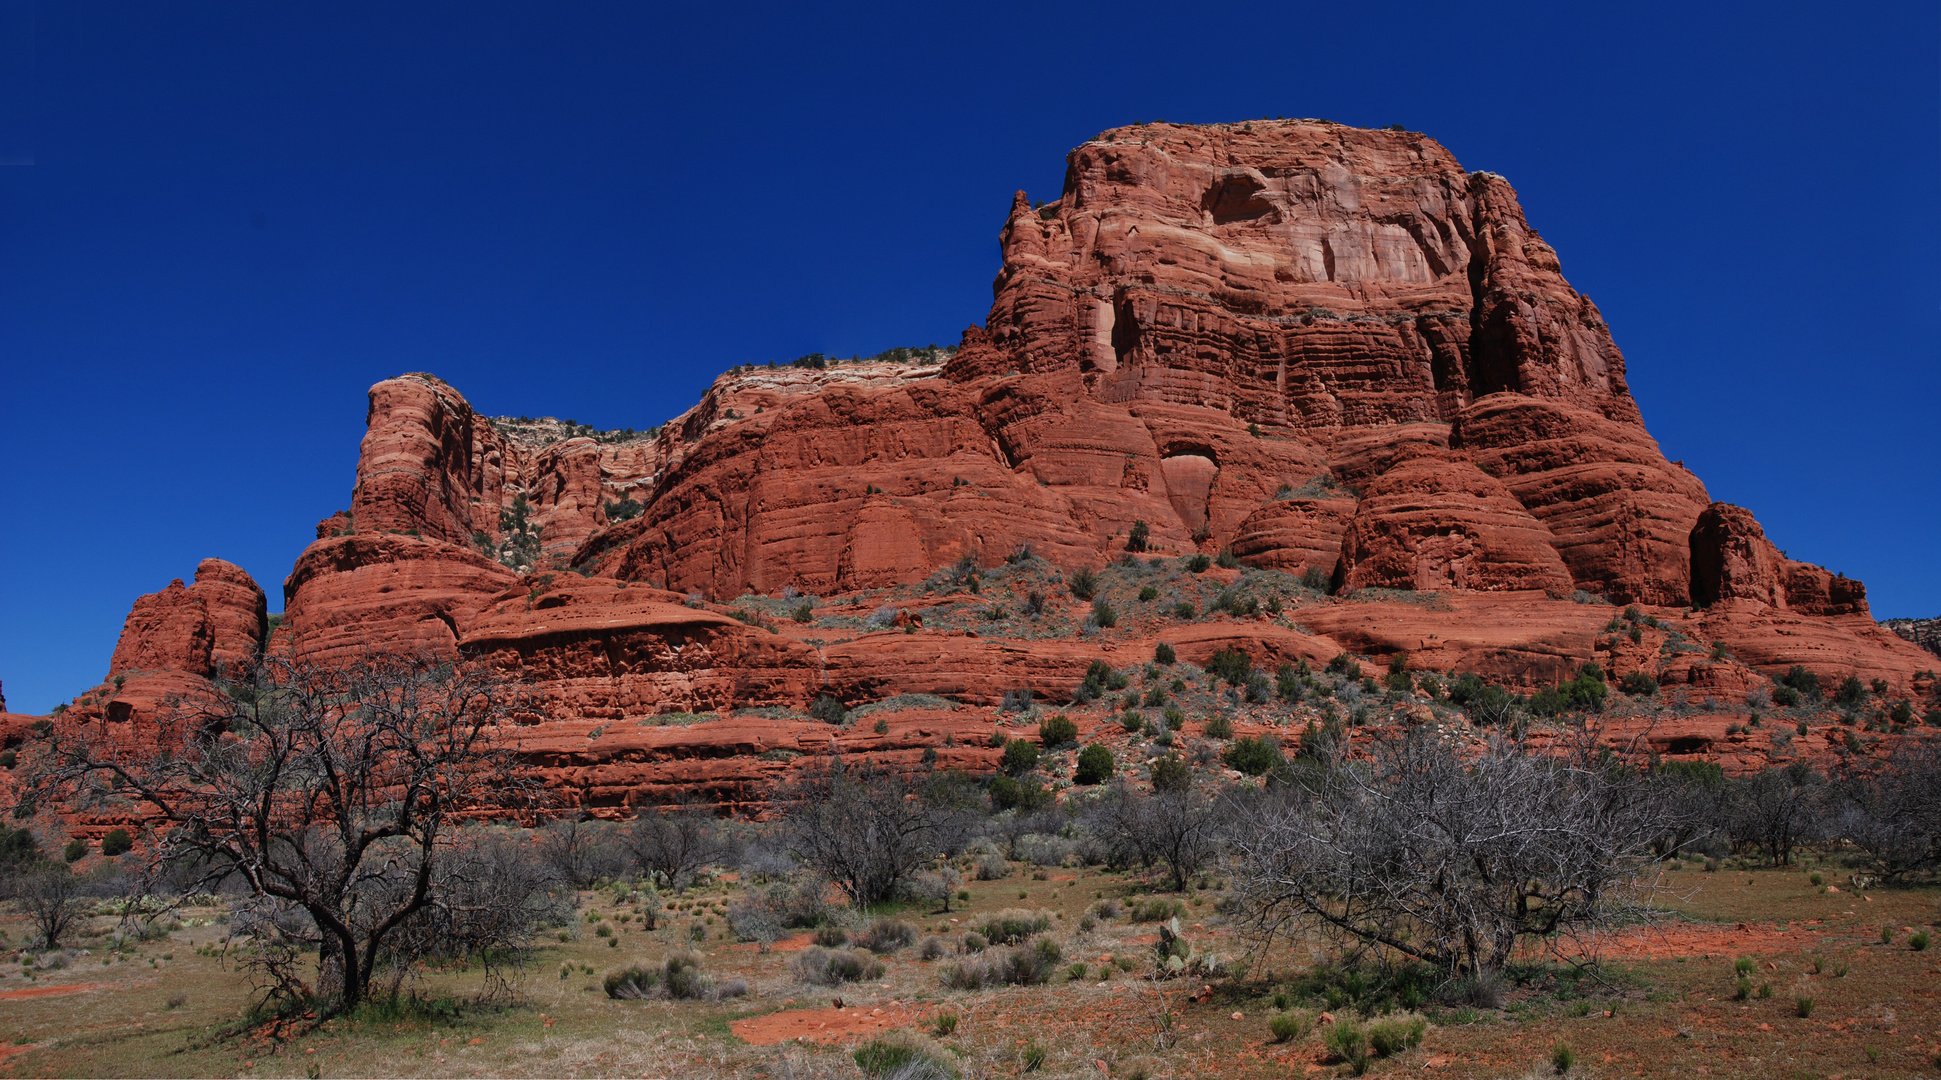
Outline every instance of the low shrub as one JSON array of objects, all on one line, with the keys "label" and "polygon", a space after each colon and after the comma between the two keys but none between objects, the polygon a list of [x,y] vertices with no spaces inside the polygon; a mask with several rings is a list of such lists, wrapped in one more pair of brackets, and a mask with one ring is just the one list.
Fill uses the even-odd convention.
[{"label": "low shrub", "polygon": [[910,945],[916,940],[917,928],[908,922],[891,918],[882,918],[874,921],[862,932],[852,937],[852,943],[878,955],[891,953]]},{"label": "low shrub", "polygon": [[1079,753],[1073,779],[1075,783],[1083,785],[1093,785],[1105,782],[1114,775],[1115,767],[1113,756],[1108,748],[1094,742]]},{"label": "low shrub", "polygon": [[871,952],[861,949],[843,951],[813,946],[798,953],[792,965],[795,974],[805,982],[831,986],[880,978],[886,968]]},{"label": "low shrub", "polygon": [[656,996],[690,1000],[717,999],[743,996],[749,991],[746,982],[739,978],[717,980],[703,973],[701,953],[682,949],[668,956],[658,971],[635,964],[610,973],[604,978],[604,988],[608,998],[635,1000]]},{"label": "low shrub", "polygon": [[1074,743],[1078,735],[1077,724],[1064,714],[1060,713],[1048,717],[1040,723],[1039,732],[1042,748],[1051,749]]},{"label": "low shrub", "polygon": [[708,996],[712,988],[711,981],[703,974],[701,954],[690,950],[680,950],[671,954],[663,961],[662,984],[669,997],[680,999],[700,999]]},{"label": "low shrub", "polygon": [[1132,908],[1132,921],[1139,923],[1152,923],[1160,922],[1186,914],[1185,905],[1178,901],[1161,898],[1150,898],[1141,903],[1136,903]]},{"label": "low shrub", "polygon": [[1222,756],[1222,761],[1229,767],[1249,776],[1261,776],[1274,769],[1281,760],[1281,753],[1277,744],[1264,735],[1234,739]]},{"label": "low shrub", "polygon": [[1249,656],[1245,651],[1232,647],[1224,647],[1215,652],[1208,662],[1205,669],[1209,675],[1216,676],[1230,685],[1238,686],[1244,684],[1253,670]]},{"label": "low shrub", "polygon": [[894,1077],[898,1080],[940,1080],[959,1076],[947,1052],[927,1038],[914,1032],[898,1029],[869,1040],[853,1051],[852,1058],[866,1077]]},{"label": "low shrub", "polygon": [[1305,1038],[1312,1029],[1312,1017],[1303,1010],[1296,1010],[1282,1013],[1271,1018],[1269,1022],[1269,1029],[1274,1041],[1283,1043],[1295,1041]]},{"label": "low shrub", "polygon": [[1170,665],[1176,662],[1176,653],[1172,645],[1161,641],[1155,648],[1154,659],[1155,663],[1163,665]]},{"label": "low shrub", "polygon": [[1623,676],[1618,688],[1624,693],[1631,696],[1651,696],[1659,690],[1659,684],[1655,678],[1641,671],[1635,671]]},{"label": "low shrub", "polygon": [[1028,772],[1037,766],[1040,755],[1040,746],[1025,739],[1014,739],[1006,742],[1002,759],[1002,769],[1006,774],[1017,775]]},{"label": "low shrub", "polygon": [[104,856],[113,857],[123,854],[131,850],[133,846],[132,837],[128,830],[124,828],[118,827],[109,831],[103,838],[101,844],[101,852]]},{"label": "low shrub", "polygon": [[1185,561],[1185,567],[1189,572],[1197,574],[1206,571],[1212,564],[1212,560],[1205,554],[1195,554]]},{"label": "low shrub", "polygon": [[1357,1066],[1357,1074],[1364,1068],[1367,1057],[1366,1034],[1358,1019],[1343,1016],[1328,1028],[1325,1040],[1328,1050],[1339,1060]]},{"label": "low shrub", "polygon": [[1040,809],[1054,801],[1055,796],[1037,780],[1029,777],[1020,779],[1005,775],[999,775],[992,779],[989,789],[989,794],[994,810],[1001,811],[1016,809],[1026,811]]},{"label": "low shrub", "polygon": [[660,981],[660,971],[631,964],[628,968],[608,973],[604,980],[605,993],[610,998],[625,1000],[637,1000],[649,997],[658,989]]},{"label": "low shrub", "polygon": [[1208,738],[1223,740],[1231,739],[1233,735],[1233,727],[1230,719],[1223,714],[1217,714],[1208,720],[1205,726],[1204,733]]},{"label": "low shrub", "polygon": [[1048,938],[1039,939],[1012,949],[987,951],[976,959],[946,967],[940,975],[941,982],[948,988],[962,990],[975,990],[998,985],[1041,985],[1048,981],[1062,960],[1062,953],[1057,943]]},{"label": "low shrub", "polygon": [[1094,598],[1098,585],[1097,575],[1088,568],[1082,568],[1070,575],[1067,582],[1071,596],[1082,601],[1088,601]]},{"label": "low shrub", "polygon": [[1116,626],[1117,616],[1116,610],[1102,597],[1095,599],[1092,605],[1092,620],[1099,628],[1111,628]]},{"label": "low shrub", "polygon": [[989,942],[1006,945],[1015,944],[1035,935],[1048,931],[1053,922],[1051,913],[1041,910],[1006,909],[984,917],[977,928]]},{"label": "low shrub", "polygon": [[816,698],[809,707],[808,712],[812,718],[829,724],[841,724],[845,718],[846,712],[841,702],[832,696],[823,695]]},{"label": "low shrub", "polygon": [[1388,1057],[1412,1048],[1420,1043],[1427,1029],[1427,1020],[1417,1013],[1391,1015],[1369,1025],[1367,1029],[1368,1045],[1376,1057]]}]

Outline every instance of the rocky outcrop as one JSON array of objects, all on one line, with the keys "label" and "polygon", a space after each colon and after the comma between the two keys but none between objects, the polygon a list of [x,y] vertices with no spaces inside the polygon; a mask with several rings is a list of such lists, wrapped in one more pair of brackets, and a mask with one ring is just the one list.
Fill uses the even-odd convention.
[{"label": "rocky outcrop", "polygon": [[609,580],[589,580],[569,575],[528,592],[520,587],[501,594],[467,624],[458,652],[540,688],[549,718],[601,721],[638,720],[672,712],[700,713],[769,706],[802,707],[817,693],[822,666],[814,648],[713,611],[689,606],[680,595]]},{"label": "rocky outcrop", "polygon": [[260,651],[267,631],[266,598],[259,585],[239,566],[217,559],[204,559],[195,572],[195,584],[185,587],[179,578],[162,591],[139,598],[130,611],[109,665],[110,675],[147,671],[177,671],[209,679],[248,668]]},{"label": "rocky outcrop", "polygon": [[1503,484],[1466,462],[1419,456],[1389,470],[1370,483],[1342,540],[1336,580],[1339,590],[1381,587],[1430,591],[1446,590],[1483,591],[1540,590],[1559,597],[1571,592],[1571,579],[1547,532],[1511,494]]},{"label": "rocky outcrop", "polygon": [[1326,476],[1361,487],[1426,447],[1447,451],[1452,486],[1470,464],[1497,478],[1538,527],[1530,538],[1559,556],[1573,586],[1619,602],[1685,603],[1689,590],[1687,534],[1708,500],[1696,478],[1662,458],[1626,390],[1623,360],[1594,306],[1565,283],[1555,254],[1529,227],[1503,178],[1465,172],[1445,150],[1422,135],[1292,121],[1206,127],[1155,125],[1110,131],[1074,151],[1063,194],[1049,205],[1014,200],[987,325],[970,330],[943,370],[870,368],[846,373],[737,372],[720,380],[698,408],[667,426],[658,445],[662,466],[641,521],[588,539],[575,564],[666,588],[724,598],[746,589],[848,590],[916,577],[968,555],[986,565],[1024,543],[1068,565],[1110,558],[1134,521],[1146,521],[1160,551],[1234,549],[1256,565],[1335,570],[1335,507],[1274,505],[1275,496]]},{"label": "rocky outcrop", "polygon": [[1743,664],[1775,677],[1797,664],[1831,679],[1855,674],[1865,680],[1884,679],[1899,693],[1909,693],[1914,675],[1932,666],[1928,654],[1870,619],[1863,584],[1813,565],[1786,559],[1770,542],[1750,512],[1730,504],[1714,503],[1703,513],[1690,535],[1693,603],[1703,610],[1704,639],[1722,642]]},{"label": "rocky outcrop", "polygon": [[1692,576],[1692,602],[1698,607],[1709,607],[1727,600],[1747,600],[1759,605],[1782,608],[1786,606],[1784,560],[1748,510],[1729,504],[1715,503],[1702,514],[1690,533]]},{"label": "rocky outcrop", "polygon": [[137,598],[127,617],[109,665],[110,675],[139,670],[179,670],[205,677],[215,674],[213,662],[214,627],[202,597],[192,595],[178,578],[161,591]]},{"label": "rocky outcrop", "polygon": [[1714,503],[1701,515],[1690,535],[1692,570],[1692,600],[1695,606],[1710,607],[1725,601],[1744,600],[1756,605],[1816,616],[1867,615],[1864,584],[1813,565],[1786,559],[1766,538],[1762,528],[1748,510],[1725,503]]},{"label": "rocky outcrop", "polygon": [[[1093,661],[1143,666],[1162,640],[1191,664],[1238,647],[1257,665],[1320,664],[1346,650],[1424,671],[1474,671],[1529,690],[1567,680],[1587,661],[1701,699],[1742,700],[1792,665],[1887,682],[1897,695],[1931,694],[1933,656],[1872,623],[1861,583],[1783,557],[1748,512],[1719,503],[1650,437],[1625,384],[1625,360],[1592,302],[1572,289],[1503,177],[1468,172],[1427,136],[1304,120],[1231,125],[1142,125],[1108,131],[1075,150],[1057,200],[1012,200],[989,317],[942,356],[730,370],[688,412],[651,431],[598,432],[569,420],[486,417],[440,378],[412,373],[373,386],[350,506],[325,518],[284,584],[285,615],[268,648],[328,663],[383,649],[479,662],[527,679],[538,697],[519,750],[567,800],[604,810],[684,792],[743,802],[800,763],[834,751],[970,766],[988,763],[989,708],[1026,689],[1040,702],[1067,703]],[[64,715],[124,722],[197,695],[264,647],[265,600],[245,573],[212,559],[195,576],[135,603],[106,682]],[[1241,603],[1232,559],[1191,581],[1177,562],[1103,623],[1069,574],[1122,561],[1228,550],[1275,594],[1266,608]],[[867,734],[804,720],[807,705],[825,694],[853,707],[915,694]],[[761,598],[849,596],[837,615],[776,619],[777,607],[729,606],[751,593]],[[988,599],[973,574],[1009,563],[1043,575]],[[1653,622],[1616,629],[1625,604],[1644,605]],[[1709,728],[1671,737],[1720,745]],[[1029,603],[1043,621],[1006,622]],[[960,610],[989,603],[971,628]]]},{"label": "rocky outcrop", "polygon": [[213,636],[210,654],[211,664],[217,674],[233,676],[247,669],[261,652],[268,632],[267,599],[264,591],[246,571],[231,563],[214,558],[203,560],[196,569],[190,592],[202,595],[210,619]]},{"label": "rocky outcrop", "polygon": [[1473,399],[1500,390],[1571,401],[1627,422],[1638,418],[1623,380],[1623,360],[1595,308],[1563,280],[1555,254],[1526,223],[1514,193],[1500,176],[1466,172],[1445,148],[1417,133],[1362,130],[1316,121],[1261,121],[1242,125],[1142,125],[1105,132],[1071,153],[1064,189],[1057,201],[1035,208],[1019,193],[1001,237],[1004,260],[986,333],[968,339],[951,366],[956,377],[1075,369],[1100,400],[1151,399],[1219,408],[1250,422],[1309,430],[1451,418]]},{"label": "rocky outcrop", "polygon": [[1451,430],[1450,445],[1468,454],[1482,470],[1501,480],[1513,495],[1548,531],[1578,587],[1618,603],[1683,604],[1689,602],[1689,533],[1710,499],[1697,477],[1664,459],[1655,441],[1637,424],[1616,422],[1597,412],[1560,401],[1502,392],[1479,400],[1456,417]]},{"label": "rocky outcrop", "polygon": [[1340,556],[1342,538],[1355,512],[1355,500],[1343,493],[1331,498],[1278,498],[1260,507],[1239,524],[1231,546],[1237,558],[1252,566],[1300,574],[1312,568],[1326,578],[1331,576]]},{"label": "rocky outcrop", "polygon": [[1931,653],[1941,656],[1941,619],[1888,619],[1881,624],[1886,628],[1906,640],[1917,645]]},{"label": "rocky outcrop", "polygon": [[421,651],[443,658],[455,658],[462,629],[501,594],[518,586],[520,575],[468,547],[401,535],[363,533],[319,540],[304,551],[284,585],[286,637],[294,653],[321,662],[354,656],[374,647],[401,652]]},{"label": "rocky outcrop", "polygon": [[370,389],[367,422],[350,509],[318,525],[318,539],[353,533],[400,534],[493,552],[499,551],[515,526],[531,531],[540,550],[566,551],[609,523],[604,507],[639,495],[662,463],[649,434],[598,433],[550,420],[531,421],[481,417],[457,390],[432,375],[411,374],[381,382]]}]

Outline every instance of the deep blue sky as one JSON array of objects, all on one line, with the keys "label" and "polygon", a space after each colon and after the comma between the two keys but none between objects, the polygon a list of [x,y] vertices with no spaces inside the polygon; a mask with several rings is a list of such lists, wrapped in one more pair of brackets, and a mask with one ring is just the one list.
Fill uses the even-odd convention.
[{"label": "deep blue sky", "polygon": [[9,511],[0,534],[0,674],[12,710],[42,712],[100,679],[130,602],[214,554],[242,563],[273,595],[319,519],[347,504],[368,384],[407,369],[438,372],[486,412],[551,414],[609,427],[653,425],[689,406],[717,372],[739,362],[952,341],[986,313],[1010,193],[1055,196],[1067,150],[1103,128],[1139,120],[1224,121],[1285,114],[1418,129],[1517,186],[1529,215],[1612,325],[1652,432],[1721,498],[1753,508],[1781,548],[1867,581],[1877,615],[1941,615],[1935,432],[1941,397],[1941,8],[1909,5],[1671,5],[1598,15],[1589,6],[976,4],[947,15],[906,3],[843,15],[741,4],[36,4],[0,0],[0,383]]}]

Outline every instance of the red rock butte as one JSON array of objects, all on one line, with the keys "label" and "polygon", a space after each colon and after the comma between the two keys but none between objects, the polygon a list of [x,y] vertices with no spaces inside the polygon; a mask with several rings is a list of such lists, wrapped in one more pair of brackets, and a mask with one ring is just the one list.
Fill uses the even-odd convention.
[{"label": "red rock butte", "polygon": [[[63,722],[137,719],[266,648],[324,660],[376,648],[478,659],[534,681],[547,705],[524,747],[562,791],[590,806],[618,807],[685,789],[745,801],[802,755],[849,751],[971,765],[987,759],[988,713],[1007,687],[1066,701],[1092,659],[1142,664],[1163,639],[1192,661],[1237,644],[1258,661],[1404,653],[1411,668],[1475,671],[1520,686],[1547,685],[1587,661],[1734,698],[1799,664],[1827,678],[1885,679],[1902,695],[1932,692],[1934,656],[1873,622],[1861,583],[1782,557],[1747,510],[1711,501],[1701,480],[1659,451],[1625,382],[1626,362],[1594,303],[1571,287],[1504,177],[1468,171],[1427,135],[1309,120],[1205,126],[1143,125],[1106,131],[1073,151],[1058,200],[1012,199],[989,318],[946,352],[899,361],[734,369],[687,412],[650,433],[598,432],[553,421],[483,417],[438,377],[411,373],[374,386],[349,507],[326,519],[284,583],[285,616],[267,632],[263,594],[240,569],[218,560],[134,605],[104,683],[63,712]],[[1080,634],[923,629],[922,609],[949,601],[963,560],[987,569],[1026,549],[1060,572],[1101,567],[1123,556],[1140,521],[1146,558],[1232,551],[1245,566],[1309,579],[1285,613],[1137,619]],[[951,700],[892,712],[887,732],[829,728],[797,715],[825,693],[853,706],[918,693]],[[736,617],[748,595],[824,597],[819,615],[851,613],[850,630]],[[1607,632],[1617,604],[1661,616],[1665,632],[1717,647],[1680,650]],[[905,610],[890,627],[865,618],[883,604]]]}]

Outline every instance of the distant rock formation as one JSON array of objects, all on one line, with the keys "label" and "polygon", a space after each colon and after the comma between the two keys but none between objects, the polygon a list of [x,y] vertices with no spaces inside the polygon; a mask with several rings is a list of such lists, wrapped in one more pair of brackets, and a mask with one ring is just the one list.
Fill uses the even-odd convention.
[{"label": "distant rock formation", "polygon": [[[1831,678],[1885,679],[1899,695],[1932,692],[1932,623],[1896,636],[1872,622],[1861,583],[1780,556],[1749,511],[1712,500],[1697,477],[1659,452],[1625,383],[1625,360],[1593,303],[1571,287],[1502,176],[1468,172],[1427,136],[1309,120],[1194,126],[1155,124],[1109,130],[1075,150],[1058,200],[1012,199],[989,318],[943,358],[729,371],[685,414],[650,432],[596,432],[570,422],[485,417],[435,375],[409,374],[373,386],[349,507],[326,518],[284,583],[285,617],[269,634],[261,592],[242,570],[216,560],[134,605],[104,683],[70,714],[124,720],[202,687],[263,649],[325,661],[379,648],[482,661],[532,681],[545,703],[527,750],[555,786],[588,806],[617,807],[685,791],[745,800],[794,761],[837,750],[976,764],[992,756],[971,713],[914,706],[884,733],[837,732],[794,718],[822,695],[852,706],[912,694],[989,707],[1015,686],[1067,701],[1091,661],[1143,664],[1161,639],[1195,662],[1231,645],[1264,662],[1325,661],[1345,650],[1434,670],[1473,670],[1520,686],[1549,686],[1588,661],[1702,694],[1743,695],[1797,663]],[[1162,625],[1154,614],[1065,636],[933,629],[877,592],[925,583],[966,602],[972,573],[1033,556],[1066,573],[1136,557],[1228,553],[1242,564],[1318,582],[1278,621],[1257,610]],[[838,597],[842,634],[732,606],[748,595]],[[1650,632],[1616,633],[1613,608],[1637,603],[1654,612]],[[657,717],[743,714],[697,726],[659,727]],[[1057,587],[1037,599],[1055,613],[1085,606]]]},{"label": "distant rock formation", "polygon": [[1924,619],[1889,619],[1882,624],[1902,638],[1915,644],[1941,657],[1941,618]]}]

